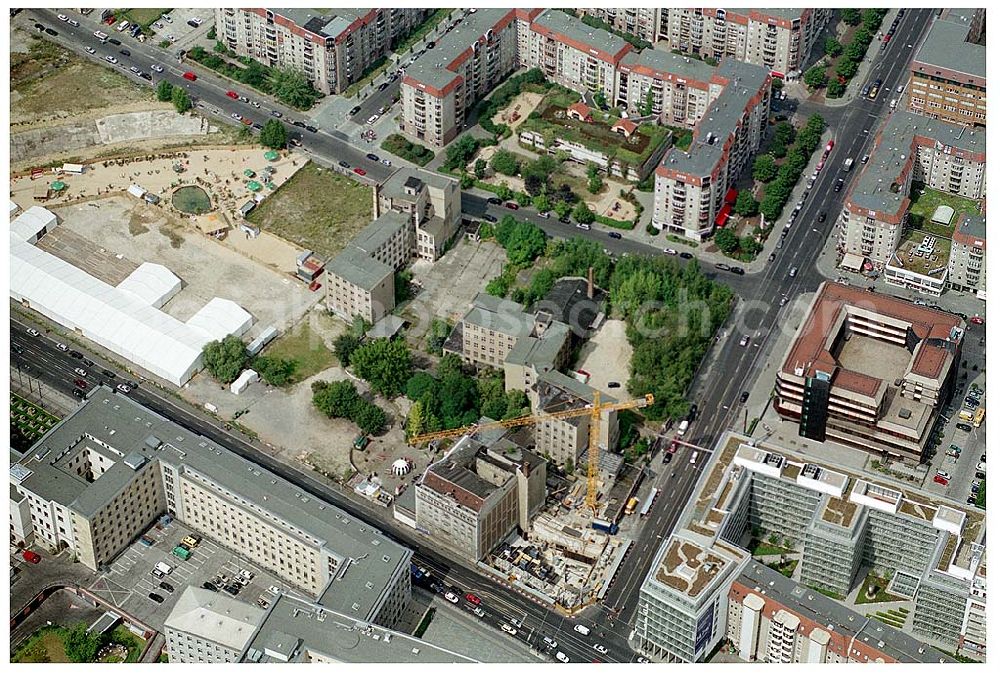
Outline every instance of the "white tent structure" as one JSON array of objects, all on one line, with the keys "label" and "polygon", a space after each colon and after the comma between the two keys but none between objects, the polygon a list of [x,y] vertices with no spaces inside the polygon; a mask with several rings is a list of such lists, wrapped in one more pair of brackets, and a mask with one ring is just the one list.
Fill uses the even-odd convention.
[{"label": "white tent structure", "polygon": [[20,211],[20,206],[12,200],[10,200],[9,211],[9,216],[12,220]]},{"label": "white tent structure", "polygon": [[259,381],[259,376],[257,372],[251,369],[248,369],[243,371],[237,379],[231,383],[230,388],[232,394],[238,395],[252,383],[255,383]]},{"label": "white tent structure", "polygon": [[41,235],[54,229],[57,225],[57,216],[49,210],[39,206],[32,206],[20,215],[11,223],[10,228],[11,239],[16,239],[30,243],[36,242]]},{"label": "white tent structure", "polygon": [[[107,284],[55,256],[28,243],[13,232],[10,237],[10,296],[71,330],[77,330],[85,337],[158,376],[180,387],[202,366],[202,346],[216,338],[222,329],[236,324],[249,326],[251,316],[232,302],[216,298],[186,324],[156,308],[131,292]],[[203,322],[221,314],[228,316],[224,323],[207,330],[202,327]]]},{"label": "white tent structure", "polygon": [[181,290],[182,285],[181,280],[166,267],[157,263],[144,262],[116,287],[121,290],[129,293],[141,301],[155,308],[161,307]]},{"label": "white tent structure", "polygon": [[210,336],[211,340],[221,340],[228,335],[233,334],[239,336],[246,332],[252,324],[253,319],[251,315],[234,302],[222,298],[214,297],[187,321],[188,325]]}]

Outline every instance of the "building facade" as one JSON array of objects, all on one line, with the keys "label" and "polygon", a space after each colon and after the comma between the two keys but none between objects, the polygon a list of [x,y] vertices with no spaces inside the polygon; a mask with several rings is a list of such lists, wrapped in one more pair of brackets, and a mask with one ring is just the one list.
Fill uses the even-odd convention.
[{"label": "building facade", "polygon": [[986,53],[984,30],[985,9],[967,9],[947,8],[937,17],[919,46],[911,63],[907,95],[909,100],[908,109],[912,112],[955,124],[984,127],[986,122]]},{"label": "building facade", "polygon": [[661,124],[694,128],[704,116],[710,104],[722,91],[724,87],[716,81],[714,68],[700,60],[656,49],[647,49],[640,52],[629,52],[619,64],[615,103],[620,107],[624,106],[629,115],[640,116],[647,112],[655,116]]},{"label": "building facade", "polygon": [[974,294],[981,299],[986,300],[986,223],[984,217],[963,215],[954,231],[948,265],[948,282],[950,287],[959,291]]},{"label": "building facade", "polygon": [[377,218],[391,211],[407,215],[413,228],[412,253],[418,258],[432,262],[440,258],[447,244],[454,238],[461,224],[461,192],[458,181],[440,174],[420,169],[402,169],[397,171],[383,184],[374,186],[374,213]]},{"label": "building facade", "polygon": [[303,74],[317,90],[325,94],[341,93],[351,84],[359,80],[374,63],[391,52],[393,46],[424,20],[431,10],[412,8],[338,9],[329,14],[317,14],[315,10],[288,8],[215,8],[217,39],[240,57],[248,57],[272,68],[292,69]]},{"label": "building facade", "polygon": [[[581,454],[587,451],[592,420],[590,414],[560,419],[546,419],[534,425],[535,451],[564,466],[569,460],[578,466]],[[551,371],[540,375],[528,395],[534,414],[540,414],[587,408],[593,405],[596,390],[581,382],[558,371]],[[602,411],[599,429],[599,444],[606,450],[613,451],[618,448],[619,428],[617,411]],[[618,401],[608,396],[601,396],[601,403],[613,403]]]},{"label": "building facade", "polygon": [[611,8],[581,8],[576,11],[581,15],[588,15],[607,23],[613,30],[640,38],[652,44],[658,41],[660,32],[660,17],[663,10],[651,7],[621,8],[613,7]]}]

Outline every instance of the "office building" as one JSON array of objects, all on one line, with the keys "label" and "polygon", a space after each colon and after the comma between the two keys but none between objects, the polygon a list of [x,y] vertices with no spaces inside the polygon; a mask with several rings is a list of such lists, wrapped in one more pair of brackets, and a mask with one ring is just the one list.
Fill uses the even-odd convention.
[{"label": "office building", "polygon": [[374,214],[376,219],[390,211],[404,214],[409,217],[412,228],[413,255],[421,259],[433,262],[440,258],[446,245],[454,238],[461,224],[462,217],[461,204],[461,192],[458,181],[435,172],[404,168],[397,171],[382,184],[374,185]]},{"label": "office building", "polygon": [[167,651],[171,663],[340,663],[359,664],[476,662],[470,658],[417,638],[344,615],[321,604],[284,594],[274,597],[267,609],[261,609],[225,595],[188,586],[183,592],[166,621]]},{"label": "office building", "polygon": [[955,383],[965,325],[958,316],[894,298],[827,281],[819,287],[798,331],[786,351],[776,377],[774,407],[783,418],[799,422],[799,435],[817,441],[829,440],[888,458],[913,463],[921,462],[941,406],[949,399]]},{"label": "office building", "polygon": [[[581,455],[587,451],[592,420],[590,414],[560,419],[548,419],[534,424],[535,451],[560,465],[572,460],[578,466]],[[593,407],[596,390],[574,378],[557,371],[549,371],[540,375],[528,393],[534,414],[551,413]],[[604,449],[613,451],[617,448],[619,429],[617,411],[602,411],[599,432],[599,443]],[[606,395],[601,397],[601,403],[616,403],[616,399]]]},{"label": "office building", "polygon": [[[633,645],[660,660],[693,662],[704,659],[722,639],[728,639],[742,660],[776,662],[935,662],[945,656],[896,631],[857,614],[847,605],[826,596],[847,596],[870,568],[890,579],[885,592],[914,602],[913,633],[948,651],[957,649],[969,598],[975,591],[974,580],[984,562],[985,516],[981,511],[963,508],[914,488],[793,453],[770,443],[749,444],[744,437],[728,433],[716,447],[669,540],[664,541],[642,586]],[[752,537],[782,541],[783,558],[797,561],[790,580],[750,560],[746,547]]]},{"label": "office building", "polygon": [[986,565],[984,552],[983,561],[977,570],[973,579],[970,595],[967,600],[965,612],[959,638],[959,652],[966,657],[985,662],[986,658],[987,637],[986,626]]},{"label": "office building", "polygon": [[546,464],[539,456],[515,444],[501,431],[493,433],[463,437],[441,460],[431,465],[416,486],[416,527],[474,562],[482,559],[517,527],[527,532],[531,519],[544,503]]},{"label": "office building", "polygon": [[907,94],[909,100],[908,109],[912,112],[955,124],[985,127],[986,113],[986,81],[985,8],[973,9],[946,8],[935,20],[917,49],[910,65],[910,76]]},{"label": "office building", "polygon": [[771,87],[769,74],[761,68],[727,58],[713,74],[713,84],[723,87],[694,128],[694,138],[688,150],[668,149],[656,170],[652,224],[655,228],[702,242],[711,235],[716,224],[724,224],[725,196],[759,147],[767,124]]},{"label": "office building", "polygon": [[414,8],[334,9],[320,15],[319,10],[299,8],[215,8],[216,38],[239,57],[247,57],[272,68],[294,70],[301,73],[323,94],[340,93],[363,76],[379,59],[388,55],[394,46],[425,19],[432,10]]},{"label": "office building", "polygon": [[669,48],[719,61],[727,57],[763,67],[778,77],[797,76],[808,67],[810,51],[834,12],[829,8],[741,9],[665,8],[660,11],[660,39],[669,42]]},{"label": "office building", "polygon": [[947,274],[949,287],[959,291],[974,294],[981,299],[986,300],[986,223],[984,217],[962,214],[953,234]]},{"label": "office building", "polygon": [[331,608],[357,619],[391,626],[399,618],[410,596],[409,561],[412,553],[337,508],[306,493],[272,473],[159,416],[130,399],[102,386],[94,388],[82,406],[66,417],[11,466],[11,482],[18,493],[28,498],[35,542],[55,550],[69,549],[84,566],[95,571],[105,568],[165,512],[175,518]]}]

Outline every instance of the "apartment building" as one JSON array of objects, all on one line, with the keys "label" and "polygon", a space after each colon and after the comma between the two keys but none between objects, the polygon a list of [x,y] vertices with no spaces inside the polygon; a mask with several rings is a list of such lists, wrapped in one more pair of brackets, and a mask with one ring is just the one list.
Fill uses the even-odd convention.
[{"label": "apartment building", "polygon": [[601,29],[588,26],[577,18],[559,10],[547,10],[538,15],[531,23],[527,36],[527,47],[519,53],[522,66],[530,68],[538,67],[549,80],[580,92],[602,92],[608,101],[614,101],[616,89],[615,83],[617,67],[622,58],[632,50],[631,45],[617,35]]},{"label": "apartment building", "polygon": [[327,264],[326,271],[327,290],[326,299],[328,310],[348,321],[359,315],[369,322],[374,323],[391,312],[395,305],[394,274],[410,261],[413,249],[414,232],[410,217],[403,213],[387,210],[366,226],[344,250]]},{"label": "apartment building", "polygon": [[880,266],[889,264],[899,245],[908,217],[912,183],[917,182],[934,189],[976,200],[985,198],[985,132],[933,119],[905,111],[898,111],[891,115],[878,132],[870,159],[850,186],[841,217],[840,249],[845,253],[859,255]]},{"label": "apartment building", "polygon": [[667,11],[656,8],[646,7],[628,8],[582,8],[576,10],[579,15],[588,15],[605,22],[615,31],[635,36],[652,44],[659,41],[661,12]]},{"label": "apartment building", "polygon": [[807,69],[810,50],[832,16],[833,10],[829,8],[743,9],[665,8],[660,10],[660,39],[668,42],[670,48],[720,61],[727,57],[764,67],[778,77],[795,76]]},{"label": "apartment building", "polygon": [[937,17],[918,48],[910,66],[910,77],[907,90],[910,111],[955,124],[984,127],[986,119],[986,51],[984,29],[985,9],[967,9],[947,8]]},{"label": "apartment building", "polygon": [[277,596],[266,611],[226,595],[188,586],[183,591],[166,621],[167,652],[172,663],[346,663],[359,664],[476,662],[470,658],[420,639],[347,616],[321,604],[284,594]]},{"label": "apartment building", "polygon": [[952,236],[947,276],[949,287],[959,291],[974,294],[981,299],[986,300],[986,223],[984,217],[962,214]]},{"label": "apartment building", "polygon": [[699,241],[707,239],[712,233],[724,203],[725,195],[759,147],[767,124],[770,96],[770,75],[761,67],[727,59],[718,67],[712,83],[722,88],[694,129],[694,139],[687,152],[672,148],[668,149],[656,171],[652,225],[658,229]]},{"label": "apartment building", "polygon": [[392,47],[423,21],[432,10],[414,8],[334,9],[323,15],[312,9],[295,8],[215,8],[217,38],[240,57],[248,57],[272,68],[289,68],[302,73],[323,94],[341,93],[351,84],[359,80],[374,63],[391,52]]},{"label": "apartment building", "polygon": [[[571,460],[578,466],[580,457],[588,448],[592,418],[588,415],[559,419],[548,419],[534,425],[535,451],[560,464]],[[596,390],[574,378],[557,371],[549,371],[540,375],[528,393],[534,415],[586,408],[593,405]],[[611,451],[616,450],[619,434],[618,416],[616,411],[606,411],[601,414],[599,443],[605,449]],[[615,403],[616,399],[605,395],[600,398],[602,403]]]},{"label": "apartment building", "polygon": [[413,229],[413,254],[418,258],[433,262],[440,258],[447,244],[454,238],[461,224],[462,217],[461,204],[461,192],[458,181],[438,173],[419,169],[404,168],[397,171],[382,184],[374,185],[374,213],[377,218],[391,211],[404,214],[409,218]]},{"label": "apartment building", "polygon": [[[913,630],[947,651],[956,649],[974,579],[984,560],[985,514],[920,491],[849,469],[730,433],[720,439],[670,539],[662,544],[641,589],[634,645],[649,655],[667,661],[699,661],[723,638],[728,639],[742,660],[776,662],[926,662],[948,657],[852,612],[850,605],[824,599],[818,589],[845,597],[868,568],[890,573],[888,593],[915,601]],[[798,560],[790,580],[750,560],[745,547],[751,536],[776,536],[788,550],[782,557]],[[700,581],[701,593],[691,594],[692,584]]]},{"label": "apartment building", "polygon": [[94,389],[81,407],[65,418],[11,466],[11,482],[17,492],[28,498],[35,541],[55,549],[68,548],[84,566],[96,571],[109,564],[164,512],[329,606],[358,619],[391,626],[400,617],[410,597],[409,561],[412,553],[331,505],[300,492],[294,485],[155,414],[135,402],[102,386]]},{"label": "apartment building", "polygon": [[953,660],[902,631],[878,621],[868,619],[820,593],[800,584],[763,564],[752,561],[742,571],[730,588],[726,639],[733,645],[740,660],[747,662],[774,663],[941,663]]},{"label": "apartment building", "polygon": [[466,114],[519,66],[519,37],[523,30],[520,26],[542,10],[481,8],[477,13],[468,15],[436,43],[434,50],[428,50],[406,69],[400,85],[401,109],[400,124],[402,131],[434,147],[442,147],[452,140],[464,126]]},{"label": "apartment building", "polygon": [[487,436],[464,436],[446,456],[429,467],[416,487],[416,524],[419,529],[475,562],[489,554],[516,526],[527,531],[531,519],[545,501],[545,461],[503,437],[503,432]]},{"label": "apartment building", "polygon": [[885,457],[917,464],[922,458],[939,409],[948,400],[953,389],[965,325],[959,317],[892,297],[828,282],[820,286],[795,337],[789,345],[776,376],[774,408],[783,418],[798,421],[800,436],[819,441],[830,440]]},{"label": "apartment building", "polygon": [[647,106],[651,104],[649,111],[661,124],[694,128],[704,116],[710,104],[724,90],[724,83],[720,83],[716,77],[716,69],[700,60],[656,49],[647,49],[640,52],[631,52],[625,55],[619,64],[615,103],[619,107],[624,106],[629,116],[643,116]]}]

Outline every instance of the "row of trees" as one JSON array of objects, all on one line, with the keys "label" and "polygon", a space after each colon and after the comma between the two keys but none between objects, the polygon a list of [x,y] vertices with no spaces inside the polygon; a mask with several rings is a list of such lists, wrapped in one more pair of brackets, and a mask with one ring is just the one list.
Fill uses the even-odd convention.
[{"label": "row of trees", "polygon": [[236,335],[229,335],[222,340],[215,340],[203,346],[203,362],[206,368],[215,379],[224,384],[228,384],[234,381],[245,368],[252,367],[267,384],[281,386],[292,382],[296,368],[296,362],[292,360],[268,356],[251,357],[247,352],[245,343]]},{"label": "row of trees", "polygon": [[[321,96],[302,72],[289,68],[273,69],[249,58],[239,59],[244,67],[237,66],[214,53],[209,52],[199,45],[191,49],[187,54],[191,59],[228,77],[266,94],[272,95],[291,107],[302,110],[308,110]],[[223,44],[220,53],[234,56]]]},{"label": "row of trees", "polygon": [[854,26],[861,25],[855,32],[852,40],[846,47],[834,38],[828,38],[824,44],[824,51],[829,58],[834,59],[841,57],[834,70],[835,78],[831,80],[827,73],[827,66],[815,66],[806,71],[803,76],[804,83],[812,89],[827,88],[827,98],[838,98],[843,95],[848,81],[855,76],[871,42],[878,31],[887,10],[870,8],[865,10],[849,9],[841,10],[841,18],[847,25]]},{"label": "row of trees", "polygon": [[446,354],[441,360],[437,370],[437,376],[424,372],[417,372],[407,382],[406,395],[412,402],[406,425],[408,437],[439,430],[450,429],[473,424],[483,415],[496,420],[513,418],[527,413],[529,403],[524,392],[519,390],[505,391],[503,374],[497,371],[491,371],[474,378],[463,371],[461,359],[454,354]]},{"label": "row of trees", "polygon": [[760,212],[769,223],[776,222],[795,185],[806,168],[811,155],[819,145],[826,123],[821,115],[813,114],[797,135],[794,143],[787,153],[784,164],[778,169],[773,181],[768,184],[760,205]]},{"label": "row of trees", "polygon": [[321,412],[331,418],[346,418],[355,423],[363,433],[374,435],[381,433],[386,426],[386,414],[381,408],[361,396],[353,382],[346,380],[329,382],[316,381],[312,384],[313,404]]},{"label": "row of trees", "polygon": [[185,89],[181,87],[176,87],[166,80],[161,80],[157,86],[156,93],[157,99],[161,102],[172,102],[176,110],[179,114],[183,114],[191,109],[193,105],[189,95]]}]

